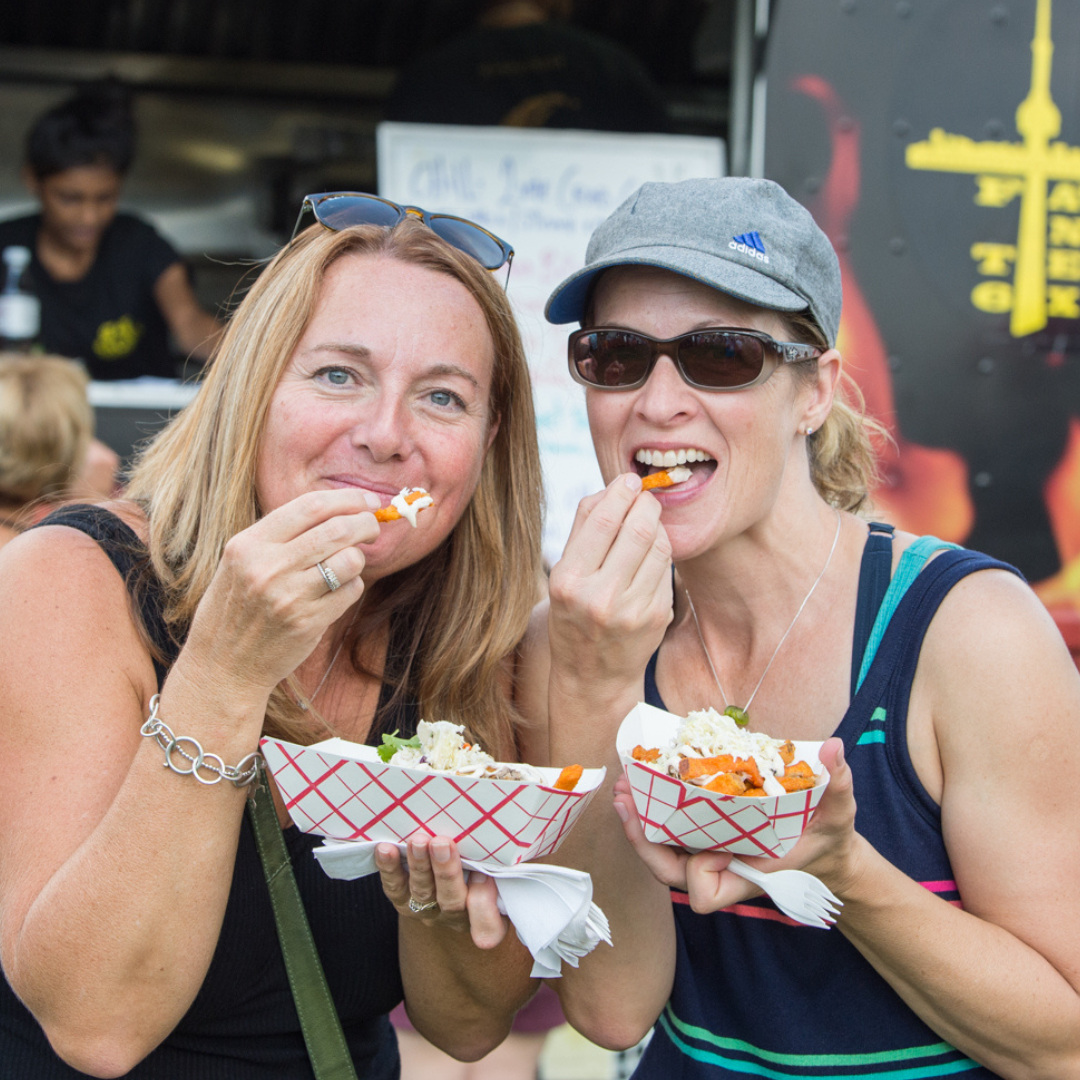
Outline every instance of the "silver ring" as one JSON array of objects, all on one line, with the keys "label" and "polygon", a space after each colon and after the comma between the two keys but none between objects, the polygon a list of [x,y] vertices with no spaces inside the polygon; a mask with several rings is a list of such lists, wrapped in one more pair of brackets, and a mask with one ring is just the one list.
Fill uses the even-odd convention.
[{"label": "silver ring", "polygon": [[409,910],[415,914],[419,914],[439,906],[437,900],[432,900],[425,903],[421,903],[411,896],[408,903]]},{"label": "silver ring", "polygon": [[316,567],[319,571],[331,593],[341,587],[341,583],[333,569],[325,565],[321,561],[316,563]]}]

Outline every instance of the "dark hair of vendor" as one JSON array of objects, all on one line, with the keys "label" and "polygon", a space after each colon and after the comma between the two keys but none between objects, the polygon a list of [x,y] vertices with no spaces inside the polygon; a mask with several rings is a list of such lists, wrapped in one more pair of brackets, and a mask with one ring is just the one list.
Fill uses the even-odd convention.
[{"label": "dark hair of vendor", "polygon": [[72,168],[90,165],[107,165],[123,176],[129,170],[134,158],[136,136],[130,89],[110,77],[88,85],[41,116],[32,126],[27,136],[25,162],[38,181]]}]

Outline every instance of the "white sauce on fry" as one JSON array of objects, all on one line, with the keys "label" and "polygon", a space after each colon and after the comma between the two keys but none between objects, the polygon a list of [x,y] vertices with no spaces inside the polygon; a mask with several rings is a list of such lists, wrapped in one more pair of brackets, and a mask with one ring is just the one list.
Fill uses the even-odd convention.
[{"label": "white sauce on fry", "polygon": [[406,496],[424,490],[419,488],[407,488],[402,489],[399,493],[390,500],[390,505],[397,510],[401,517],[407,520],[413,528],[417,528],[417,516],[420,510],[433,505],[434,499],[424,491],[423,496],[410,503],[406,500]]}]

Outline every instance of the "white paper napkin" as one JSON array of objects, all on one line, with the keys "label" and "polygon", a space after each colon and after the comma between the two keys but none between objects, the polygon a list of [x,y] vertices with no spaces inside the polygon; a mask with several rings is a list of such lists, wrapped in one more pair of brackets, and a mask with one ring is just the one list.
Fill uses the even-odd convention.
[{"label": "white paper napkin", "polygon": [[[499,909],[508,916],[520,939],[534,957],[532,978],[560,978],[563,960],[574,967],[602,941],[611,944],[608,922],[601,909],[592,902],[592,883],[589,873],[551,865],[527,863],[511,866],[461,859],[464,869],[486,874],[495,880],[499,898]],[[313,852],[325,872],[332,878],[351,880],[377,872],[374,853],[380,841],[343,841],[327,839]]]}]

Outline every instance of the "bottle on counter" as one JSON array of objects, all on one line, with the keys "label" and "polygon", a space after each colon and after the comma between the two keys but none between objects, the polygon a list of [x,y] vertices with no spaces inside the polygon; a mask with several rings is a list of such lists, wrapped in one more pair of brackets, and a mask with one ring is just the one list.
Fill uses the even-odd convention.
[{"label": "bottle on counter", "polygon": [[30,248],[22,246],[8,246],[1,251],[4,267],[4,284],[0,296],[0,351],[31,352],[40,350],[41,309],[40,301],[30,284],[25,272],[30,263],[32,255]]}]

